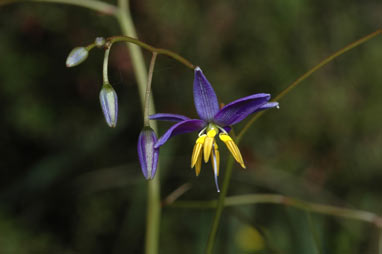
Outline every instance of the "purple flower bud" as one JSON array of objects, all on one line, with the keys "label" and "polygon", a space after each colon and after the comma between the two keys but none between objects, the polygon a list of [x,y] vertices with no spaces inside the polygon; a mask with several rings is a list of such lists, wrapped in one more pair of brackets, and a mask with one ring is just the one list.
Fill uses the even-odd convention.
[{"label": "purple flower bud", "polygon": [[157,141],[157,137],[153,129],[149,127],[144,127],[139,136],[138,140],[138,144],[137,146],[139,159],[141,167],[144,176],[148,181],[154,178],[157,168],[158,161],[159,149],[155,149],[154,146]]},{"label": "purple flower bud", "polygon": [[84,47],[76,47],[70,52],[66,60],[66,66],[68,67],[72,67],[76,66],[80,64],[87,59],[88,55],[88,50]]},{"label": "purple flower bud", "polygon": [[105,83],[102,88],[100,92],[99,97],[103,113],[106,121],[110,128],[111,127],[115,127],[117,122],[118,110],[118,100],[117,95],[115,91],[111,85],[107,83]]}]

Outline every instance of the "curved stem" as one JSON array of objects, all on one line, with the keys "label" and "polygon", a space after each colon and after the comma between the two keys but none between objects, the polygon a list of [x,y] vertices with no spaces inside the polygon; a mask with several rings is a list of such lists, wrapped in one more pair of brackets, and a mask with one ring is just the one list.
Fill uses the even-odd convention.
[{"label": "curved stem", "polygon": [[[161,212],[160,197],[159,170],[158,168],[155,179],[148,181],[147,219],[146,225],[145,248],[145,254],[158,254],[160,219]],[[138,84],[139,94],[141,98],[142,108],[144,112],[145,103],[144,100],[147,81],[147,73],[145,64],[141,49],[136,45],[128,43],[128,47],[129,49],[133,67]],[[131,37],[137,37],[134,24],[133,23],[129,7],[127,0],[118,0],[119,11],[116,14],[117,21],[118,20],[124,35]],[[151,114],[155,113],[153,98],[151,95],[149,98],[149,105],[148,109]],[[153,121],[152,128],[157,132],[157,125]]]},{"label": "curved stem", "polygon": [[[382,33],[382,29],[379,29],[374,32],[365,36],[358,40],[351,43],[323,60],[318,64],[309,70],[301,76],[288,86],[275,97],[272,101],[277,101],[281,99],[299,84],[310,76],[315,72],[330,62],[334,59],[342,55],[348,51],[368,41],[378,35]],[[252,117],[246,124],[240,132],[237,139],[238,143],[251,125],[267,111],[261,111]]]},{"label": "curved stem", "polygon": [[170,57],[183,64],[187,67],[193,70],[195,69],[195,66],[188,60],[176,53],[166,49],[158,48],[152,46],[137,39],[127,36],[112,36],[114,37],[107,38],[107,40],[114,43],[114,42],[118,42],[122,41],[132,43],[137,45],[141,47],[154,53],[155,52],[158,54],[166,55],[166,56]]},{"label": "curved stem", "polygon": [[108,77],[108,65],[109,55],[111,47],[111,43],[105,50],[104,60],[103,65],[103,84],[110,84]]},{"label": "curved stem", "polygon": [[3,5],[15,3],[19,3],[38,2],[55,3],[64,4],[74,5],[86,8],[91,9],[98,12],[109,15],[114,15],[117,11],[117,7],[111,4],[106,3],[106,2],[95,0],[1,0],[0,2],[0,6]]},{"label": "curved stem", "polygon": [[[224,206],[252,205],[259,204],[271,204],[284,205],[311,212],[345,218],[363,221],[374,225],[380,228],[382,225],[382,217],[374,213],[366,211],[354,209],[345,208],[334,206],[303,201],[282,195],[274,194],[249,194],[245,195],[241,195],[228,197],[225,198]],[[213,200],[211,201],[177,201],[169,206],[173,207],[182,208],[207,209],[205,208],[212,209],[217,207],[218,201]]]}]

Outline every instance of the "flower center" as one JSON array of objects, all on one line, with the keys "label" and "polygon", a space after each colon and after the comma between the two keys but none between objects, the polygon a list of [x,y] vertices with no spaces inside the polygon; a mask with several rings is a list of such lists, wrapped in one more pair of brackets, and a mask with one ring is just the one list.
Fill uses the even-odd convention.
[{"label": "flower center", "polygon": [[215,138],[215,136],[219,135],[220,140],[225,143],[225,144],[237,162],[245,169],[245,165],[239,149],[235,143],[225,130],[221,127],[213,123],[209,123],[199,134],[194,147],[191,158],[191,168],[195,167],[195,171],[197,176],[200,174],[202,159],[206,163],[211,159],[212,164],[214,173],[215,181],[218,192],[219,192],[217,177],[219,174],[220,154],[218,148]]}]

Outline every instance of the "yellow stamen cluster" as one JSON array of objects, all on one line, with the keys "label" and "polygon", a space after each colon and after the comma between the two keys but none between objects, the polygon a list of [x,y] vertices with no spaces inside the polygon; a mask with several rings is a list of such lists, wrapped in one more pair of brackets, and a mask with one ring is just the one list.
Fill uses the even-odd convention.
[{"label": "yellow stamen cluster", "polygon": [[[207,163],[211,157],[214,171],[217,175],[219,174],[220,158],[220,154],[215,140],[215,136],[217,135],[219,130],[214,126],[209,126],[207,130],[207,134],[200,135],[196,141],[193,151],[191,159],[191,168],[195,167],[195,170],[197,177],[200,173],[201,167],[202,157],[204,157],[204,162]],[[245,165],[239,149],[235,143],[227,133],[223,132],[219,134],[220,140],[224,142],[231,153],[237,162],[245,169]],[[201,152],[203,148],[203,153]]]}]

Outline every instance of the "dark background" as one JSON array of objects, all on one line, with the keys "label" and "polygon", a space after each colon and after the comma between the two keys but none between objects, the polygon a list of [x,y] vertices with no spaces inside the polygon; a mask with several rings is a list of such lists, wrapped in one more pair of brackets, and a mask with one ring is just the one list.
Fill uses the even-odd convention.
[{"label": "dark background", "polygon": [[[136,83],[128,52],[122,43],[112,48],[110,64],[110,80],[119,95],[119,116],[117,128],[109,129],[104,121],[98,99],[102,78],[102,50],[93,50],[86,62],[72,69],[65,68],[65,59],[72,48],[90,43],[98,36],[111,36],[121,34],[118,23],[113,18],[79,7],[41,3],[20,3],[0,7],[0,225],[0,254],[43,253],[93,254],[104,253],[143,253],[146,194],[146,183],[140,171],[136,150],[136,141],[142,126],[142,116]],[[270,110],[252,126],[240,146],[248,168],[244,171],[235,165],[229,194],[277,193],[305,200],[381,213],[382,175],[382,100],[382,38],[376,38],[336,59],[313,75],[280,101],[280,110]],[[217,92],[220,102],[227,103],[240,97],[260,92],[270,93],[274,96],[315,64],[344,46],[382,27],[382,3],[378,1],[321,0],[189,1],[132,1],[131,6],[139,37],[147,43],[175,51],[201,67]],[[377,253],[379,231],[371,224],[336,217],[313,214],[280,205],[258,205],[227,208],[223,214],[215,253]],[[184,183],[190,183],[192,187],[180,200],[209,200],[217,197],[210,164],[203,166],[201,175],[197,178],[189,167],[191,152],[197,133],[175,137],[161,149],[161,194],[164,198]],[[163,207],[160,240],[160,253],[201,253],[205,247],[214,210],[192,210]],[[192,72],[172,59],[160,56],[154,73],[153,87],[157,111],[196,116],[192,96]],[[222,176],[229,154],[221,144]],[[163,134],[169,125],[160,123],[158,133]],[[235,127],[236,133],[243,127],[243,123]],[[144,52],[147,62],[151,54]]]}]

